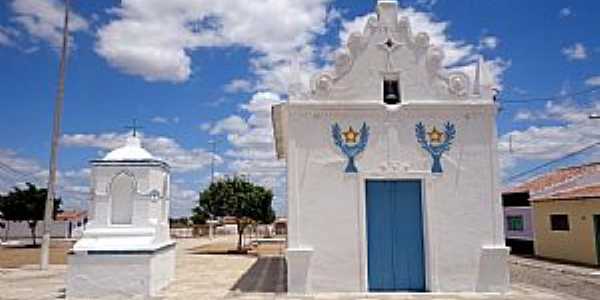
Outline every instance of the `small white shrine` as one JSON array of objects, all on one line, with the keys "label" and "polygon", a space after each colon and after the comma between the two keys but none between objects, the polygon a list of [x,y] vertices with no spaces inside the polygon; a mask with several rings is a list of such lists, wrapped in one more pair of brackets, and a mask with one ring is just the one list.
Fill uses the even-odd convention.
[{"label": "small white shrine", "polygon": [[500,202],[496,118],[498,108],[494,101],[493,81],[482,58],[477,65],[460,71],[443,68],[444,51],[431,43],[428,34],[411,27],[409,20],[398,16],[398,3],[394,0],[378,0],[377,16],[369,19],[364,30],[350,35],[345,50],[339,53],[331,71],[315,76],[310,94],[293,93],[289,102],[273,108],[274,132],[278,156],[287,160],[288,235],[287,259],[289,292],[295,294],[322,292],[506,292],[509,287],[507,260],[509,251],[504,243],[502,213]]},{"label": "small white shrine", "polygon": [[133,297],[151,297],[173,280],[175,271],[175,242],[171,240],[169,234],[170,172],[168,164],[155,158],[147,151],[141,147],[140,139],[134,135],[127,139],[127,144],[107,154],[103,159],[92,161],[90,216],[91,220],[82,237],[74,246],[68,259],[67,297],[79,299],[111,298],[122,299]]}]

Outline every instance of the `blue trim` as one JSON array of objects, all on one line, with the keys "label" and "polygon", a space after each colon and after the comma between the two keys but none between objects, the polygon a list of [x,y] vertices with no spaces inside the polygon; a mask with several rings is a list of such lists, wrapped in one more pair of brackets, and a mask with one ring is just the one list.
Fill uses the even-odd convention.
[{"label": "blue trim", "polygon": [[348,159],[348,163],[345,169],[345,173],[358,173],[358,169],[355,163],[355,157],[364,151],[368,143],[369,137],[370,129],[364,121],[360,130],[359,141],[356,145],[349,145],[345,143],[342,139],[342,134],[341,129],[338,123],[334,123],[332,126],[332,137],[336,146],[337,146]]},{"label": "blue trim", "polygon": [[421,121],[416,126],[415,131],[418,143],[420,144],[422,149],[426,150],[432,157],[433,161],[431,172],[434,173],[443,173],[443,170],[441,162],[441,158],[444,153],[450,150],[452,144],[455,138],[456,134],[456,130],[454,124],[447,122],[444,126],[444,140],[441,144],[437,145],[433,145],[427,141],[426,135],[426,131],[425,127]]}]

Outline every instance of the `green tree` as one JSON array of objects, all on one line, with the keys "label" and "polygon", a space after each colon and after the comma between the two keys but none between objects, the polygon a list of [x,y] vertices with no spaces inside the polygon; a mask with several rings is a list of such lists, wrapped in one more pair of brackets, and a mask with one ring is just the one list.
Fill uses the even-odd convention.
[{"label": "green tree", "polygon": [[[7,222],[13,221],[16,222],[27,222],[30,229],[34,247],[36,244],[36,229],[39,221],[42,221],[44,217],[45,204],[47,192],[47,189],[39,189],[34,184],[26,183],[27,188],[23,189],[16,187],[6,195],[0,196],[0,213]],[[54,199],[54,218],[60,212],[61,198]]]},{"label": "green tree", "polygon": [[275,219],[275,214],[272,208],[273,195],[271,191],[263,187],[255,185],[244,178],[236,176],[232,178],[225,178],[213,183],[206,189],[200,193],[198,206],[194,208],[192,220],[196,223],[203,223],[212,218],[229,216],[235,217],[237,226],[238,236],[238,251],[242,251],[242,246],[243,232],[248,225],[256,223],[263,224],[271,224]]}]

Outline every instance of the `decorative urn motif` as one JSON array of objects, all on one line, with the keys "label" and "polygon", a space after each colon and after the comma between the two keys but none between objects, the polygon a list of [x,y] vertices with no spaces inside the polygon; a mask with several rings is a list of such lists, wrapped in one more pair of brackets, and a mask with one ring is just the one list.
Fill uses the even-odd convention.
[{"label": "decorative urn motif", "polygon": [[346,131],[342,131],[338,123],[332,124],[332,136],[335,144],[349,160],[345,170],[346,173],[358,173],[358,169],[355,164],[355,157],[364,151],[368,143],[370,128],[364,122],[359,132],[355,131],[351,125]]},{"label": "decorative urn motif", "polygon": [[431,173],[443,173],[443,170],[441,162],[441,158],[444,153],[450,150],[450,148],[454,140],[456,133],[455,125],[448,122],[444,125],[444,132],[440,131],[434,126],[432,130],[428,132],[422,122],[419,122],[416,126],[415,130],[418,143],[420,144],[422,149],[426,150],[431,155],[433,162]]}]

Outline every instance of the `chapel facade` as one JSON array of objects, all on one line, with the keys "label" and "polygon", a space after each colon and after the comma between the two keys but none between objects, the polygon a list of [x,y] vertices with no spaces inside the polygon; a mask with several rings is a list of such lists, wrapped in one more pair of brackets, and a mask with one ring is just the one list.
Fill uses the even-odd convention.
[{"label": "chapel facade", "polygon": [[499,188],[496,117],[498,108],[494,101],[493,82],[482,58],[473,69],[454,70],[443,67],[444,51],[431,43],[429,35],[412,28],[408,18],[400,17],[396,0],[378,0],[376,10],[377,14],[369,19],[363,31],[351,34],[344,51],[338,53],[333,70],[314,76],[310,93],[273,108],[273,124],[278,156],[287,161],[288,247],[286,256],[288,268],[288,289],[290,293],[337,292],[506,292],[509,285],[507,264],[508,250],[505,246]]}]

